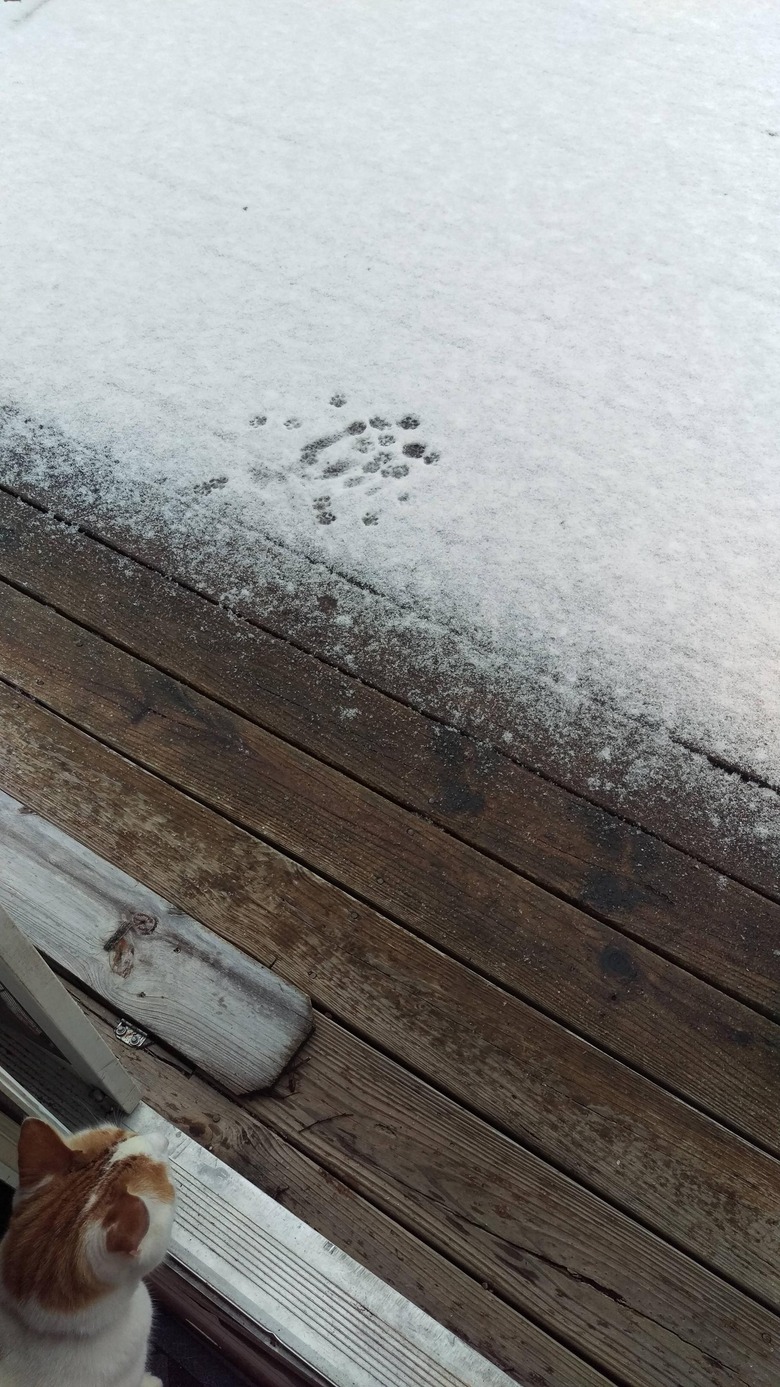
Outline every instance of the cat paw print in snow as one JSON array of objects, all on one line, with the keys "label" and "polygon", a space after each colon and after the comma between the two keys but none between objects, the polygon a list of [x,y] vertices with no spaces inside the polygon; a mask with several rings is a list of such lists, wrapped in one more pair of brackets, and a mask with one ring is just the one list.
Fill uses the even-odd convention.
[{"label": "cat paw print in snow", "polygon": [[[419,416],[409,411],[394,419],[379,413],[343,422],[334,416],[330,427],[319,436],[304,443],[300,451],[299,473],[313,491],[312,508],[319,524],[333,524],[342,515],[362,511],[361,519],[366,526],[377,525],[387,504],[409,501],[408,487],[417,470],[438,463],[441,454],[430,445]],[[347,407],[347,397],[340,392],[333,395],[329,403],[334,411]]]}]

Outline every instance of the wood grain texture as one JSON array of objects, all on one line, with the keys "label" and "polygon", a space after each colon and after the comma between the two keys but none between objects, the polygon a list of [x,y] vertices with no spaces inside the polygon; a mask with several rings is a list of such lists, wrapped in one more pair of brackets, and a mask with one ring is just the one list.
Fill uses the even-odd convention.
[{"label": "wood grain texture", "polygon": [[780,1305],[780,1164],[613,1060],[210,811],[11,690],[0,687],[0,783],[10,793],[207,924],[309,991],[318,1004],[393,1056],[658,1231],[767,1302]]},{"label": "wood grain texture", "polygon": [[[780,833],[780,793],[745,774],[730,771],[704,748],[697,752],[669,734],[582,697],[575,726],[568,716],[565,737],[550,735],[550,703],[564,714],[551,681],[546,706],[538,704],[538,686],[546,671],[486,670],[483,653],[463,636],[317,562],[254,535],[245,552],[231,553],[229,602],[231,609],[421,711],[501,750],[510,736],[513,757],[562,785],[640,825],[679,848],[771,896],[778,898],[777,844]],[[221,535],[247,520],[225,500],[207,510],[189,498],[202,543],[184,542],[150,485],[145,512],[124,526],[97,495],[84,496],[80,481],[86,449],[64,437],[43,444],[32,420],[20,432],[13,409],[0,414],[0,461],[5,487],[97,535],[222,604],[227,599]],[[43,452],[53,480],[48,490],[35,480],[37,457]],[[615,752],[607,775],[600,755],[606,740]],[[759,817],[768,831],[757,835],[753,829]]]},{"label": "wood grain texture", "polygon": [[[773,1316],[462,1110],[320,1015],[314,1035],[276,1091],[250,1105],[263,1122],[348,1183],[536,1321],[572,1341],[594,1361],[633,1386],[753,1382],[767,1372],[770,1383],[777,1369],[780,1323]],[[85,1010],[115,1022],[104,1006],[75,991]],[[154,1055],[175,1067],[175,1058],[156,1045]],[[4,1047],[8,1069],[15,1064]]]},{"label": "wood grain texture", "polygon": [[337,1172],[388,1213],[402,1217],[429,1241],[486,1281],[511,1302],[586,1351],[591,1360],[633,1386],[663,1382],[671,1387],[727,1381],[753,1383],[758,1372],[772,1382],[780,1369],[780,1322],[771,1314],[526,1151],[467,1114],[325,1018],[318,1018],[317,1030],[275,1092],[251,1102],[252,1111],[318,1161]]},{"label": "wood grain texture", "polygon": [[73,529],[57,525],[37,511],[0,493],[0,573],[84,624],[316,756],[417,811],[547,887],[738,996],[780,1017],[780,958],[775,947],[780,931],[780,906],[584,799],[530,772],[489,746],[427,717],[248,622],[227,619],[225,611]]},{"label": "wood grain texture", "polygon": [[31,943],[111,1002],[125,1015],[165,1040],[236,1095],[272,1086],[308,1034],[313,1020],[308,998],[299,990],[43,820],[0,791],[0,902],[11,912]]},{"label": "wood grain texture", "polygon": [[[507,1283],[529,1285],[528,1307],[535,1319],[552,1317],[560,1334],[573,1341],[622,1382],[670,1387],[775,1386],[780,1352],[780,1320],[626,1220],[616,1220],[608,1232],[609,1217],[593,1199],[591,1224],[576,1211],[580,1191],[570,1185],[570,1207],[556,1201],[554,1173],[531,1158],[519,1205],[505,1214],[503,1206],[515,1193],[508,1175],[511,1162],[489,1168],[481,1187],[472,1182],[467,1206],[450,1215],[450,1256],[474,1238],[489,1242],[490,1204],[497,1199],[502,1206],[492,1235],[506,1247],[504,1278],[489,1282],[504,1297]],[[273,1102],[270,1096],[253,1103],[252,1113],[320,1164],[326,1164],[374,1204],[392,1205],[387,1212],[407,1223],[412,1216],[426,1243],[461,1162],[469,1163],[468,1145],[457,1143],[456,1158],[437,1175],[442,1147],[458,1129],[447,1104],[418,1084],[417,1101],[408,1113],[394,1106],[381,1076],[383,1060],[364,1047],[366,1063],[355,1063],[354,1041],[331,1023],[321,1022],[307,1046],[306,1064],[295,1069],[300,1086]],[[362,1137],[376,1153],[390,1145],[398,1152],[424,1106],[421,1143],[415,1176],[420,1188],[408,1191],[405,1163],[392,1201],[380,1178],[354,1181],[364,1155],[355,1140],[357,1121],[331,1144],[327,1130],[338,1123],[315,1115],[312,1095],[318,1088],[326,1109],[358,1095],[367,1115]],[[229,1146],[247,1116],[211,1092],[208,1123],[198,1116],[203,1100],[194,1100],[194,1139],[214,1144],[215,1154],[235,1165]],[[160,1048],[141,1053],[148,1084],[168,1102],[172,1092],[198,1081],[171,1075]],[[610,1282],[602,1287],[589,1275],[600,1260],[586,1246],[589,1235],[601,1246],[601,1270],[629,1293],[626,1301]],[[502,1257],[483,1255],[468,1270],[487,1281]],[[111,1026],[110,1013],[81,994],[81,1001],[95,1023]],[[403,1103],[418,1081],[402,1077],[398,1091]],[[538,1201],[539,1224],[529,1226],[529,1212]],[[420,1221],[415,1199],[432,1211]],[[269,1191],[289,1203],[288,1192],[283,1187]],[[650,1254],[643,1259],[642,1239]],[[323,1065],[331,1072],[323,1083]]]},{"label": "wood grain texture", "polygon": [[[186,1283],[165,1264],[148,1279],[156,1310],[154,1325],[155,1347],[168,1370],[181,1359],[198,1375],[196,1387],[310,1387],[314,1380],[308,1372],[305,1377],[267,1352],[263,1352],[256,1341],[244,1336],[244,1325],[237,1329],[212,1301],[206,1292]],[[165,1307],[176,1320],[176,1329],[182,1324],[193,1337],[192,1352],[183,1353],[170,1334],[160,1329],[160,1306]],[[168,1382],[163,1376],[163,1387],[179,1387],[170,1376]],[[157,1371],[153,1356],[149,1371]]]},{"label": "wood grain texture", "polygon": [[[131,1070],[154,1097],[156,1110],[301,1218],[527,1387],[608,1387],[604,1376],[419,1240],[246,1111],[195,1076],[187,1076],[153,1049],[129,1052]],[[111,1023],[104,1009],[81,994],[84,1006],[97,1025],[102,1018],[108,1043],[113,1043]]]},{"label": "wood grain texture", "polygon": [[590,1359],[637,1384],[717,1383],[710,1361],[718,1351],[732,1381],[741,1381],[743,1364],[751,1363],[751,1384],[759,1371],[776,1372],[775,1318],[625,1218],[320,1015],[316,1033],[275,1091],[252,1104],[252,1110],[271,1128],[294,1141],[306,1153],[341,1176],[391,1216],[399,1217],[439,1250],[498,1291],[509,1302],[586,1350]]},{"label": "wood grain texture", "polygon": [[364,899],[442,948],[758,1142],[780,1152],[780,1026],[474,850],[439,829],[128,654],[7,585],[0,582],[0,674],[121,751]]}]

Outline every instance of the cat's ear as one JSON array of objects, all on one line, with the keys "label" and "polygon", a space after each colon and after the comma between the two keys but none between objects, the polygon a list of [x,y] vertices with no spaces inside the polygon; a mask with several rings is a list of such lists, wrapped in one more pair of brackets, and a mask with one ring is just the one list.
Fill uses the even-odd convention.
[{"label": "cat's ear", "polygon": [[137,1256],[144,1238],[149,1230],[150,1222],[149,1212],[144,1201],[136,1196],[125,1192],[116,1196],[103,1222],[107,1237],[106,1245],[107,1251],[133,1257]]},{"label": "cat's ear", "polygon": [[28,1118],[22,1124],[18,1146],[18,1160],[19,1188],[24,1189],[38,1183],[46,1177],[69,1173],[73,1164],[73,1153],[56,1131],[47,1123],[35,1118]]}]

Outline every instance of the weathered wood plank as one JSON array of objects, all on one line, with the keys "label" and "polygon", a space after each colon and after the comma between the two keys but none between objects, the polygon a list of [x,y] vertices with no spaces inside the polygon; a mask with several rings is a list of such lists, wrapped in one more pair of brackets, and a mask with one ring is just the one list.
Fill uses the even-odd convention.
[{"label": "weathered wood plank", "polygon": [[479,1113],[765,1301],[780,1305],[780,1164],[510,996],[502,992],[220,817],[9,689],[0,686],[0,784],[109,860],[121,860],[133,874],[245,949],[307,989],[320,1006]]},{"label": "weathered wood plank", "polygon": [[10,911],[30,941],[70,973],[111,1001],[123,1014],[163,1038],[236,1095],[272,1086],[307,1035],[312,1025],[311,1005],[305,994],[77,842],[0,791],[0,903]]},{"label": "weathered wood plank", "polygon": [[[538,1282],[528,1297],[535,1318],[551,1317],[567,1333],[576,1333],[589,1355],[607,1357],[607,1368],[630,1365],[638,1381],[711,1381],[704,1356],[723,1335],[725,1317],[750,1324],[753,1308],[716,1282],[714,1308],[709,1276],[625,1221],[626,1232],[609,1222],[610,1211],[545,1168],[414,1080],[398,1076],[395,1093],[384,1082],[389,1064],[321,1018],[318,1030],[319,1047],[307,1047],[290,1089],[263,1104],[270,1122],[309,1146],[331,1167],[343,1165],[350,1179],[394,1213],[405,1200],[429,1241],[441,1236],[441,1203],[451,1193],[444,1238],[452,1246],[453,1230],[461,1230],[456,1251],[505,1296]],[[660,1326],[649,1343],[638,1331],[645,1317]],[[412,1161],[403,1148],[413,1131],[418,1148]],[[515,1175],[514,1160],[519,1155],[527,1166],[523,1180]],[[767,1333],[771,1317],[759,1311],[760,1332]],[[733,1345],[737,1366],[745,1345]],[[675,1350],[680,1341],[687,1346],[682,1359]],[[498,1148],[498,1158],[491,1158],[491,1143]],[[330,1042],[323,1054],[323,1032]],[[717,1305],[724,1290],[727,1305]],[[465,1121],[466,1141],[458,1129]]]},{"label": "weathered wood plank", "polygon": [[[392,1217],[401,1213],[428,1241],[544,1325],[565,1333],[606,1370],[631,1376],[632,1383],[712,1383],[709,1357],[718,1349],[734,1371],[760,1353],[774,1372],[774,1351],[765,1348],[774,1327],[771,1316],[538,1160],[320,1016],[316,1035],[276,1091],[252,1106],[271,1128],[295,1141],[310,1155],[341,1174]],[[56,848],[55,859],[65,891],[85,877],[80,862],[94,855],[28,812],[20,822],[37,824]],[[148,914],[151,893],[120,873],[125,910]],[[0,860],[3,864],[6,833],[13,839],[19,819],[17,803],[0,793]],[[57,931],[79,925],[76,914],[58,903]],[[85,980],[104,996],[104,974],[99,971]],[[23,869],[21,887],[26,904],[30,870]],[[0,896],[7,880],[0,866]]]},{"label": "weathered wood plank", "polygon": [[121,751],[358,895],[441,947],[758,1142],[780,1152],[780,1026],[474,850],[430,824],[105,641],[6,584],[0,582],[0,672],[12,682]]},{"label": "weathered wood plank", "polygon": [[606,1371],[633,1385],[665,1382],[671,1387],[720,1381],[712,1360],[718,1358],[725,1381],[766,1371],[770,1383],[780,1368],[780,1320],[533,1156],[469,1116],[322,1017],[294,1070],[273,1093],[251,1102],[252,1111],[323,1164],[344,1174],[351,1184],[391,1214],[399,1210],[425,1238],[482,1277],[501,1294],[544,1325],[554,1327]]},{"label": "weathered wood plank", "polygon": [[79,532],[57,524],[31,507],[0,493],[0,573],[112,640],[307,751],[426,816],[532,878],[745,1000],[780,1016],[780,958],[775,947],[780,931],[780,906],[595,805],[521,767],[496,750],[435,721],[248,622],[228,621],[225,611]]},{"label": "weathered wood plank", "polygon": [[[314,1380],[308,1372],[305,1377],[259,1347],[257,1340],[245,1338],[243,1323],[239,1328],[229,1323],[204,1290],[186,1282],[164,1263],[148,1280],[155,1307],[152,1356],[149,1361],[149,1371],[162,1377],[162,1387],[258,1387],[310,1387]],[[162,1322],[166,1310],[175,1317],[174,1328],[175,1340]],[[193,1341],[183,1353],[177,1339],[183,1328]],[[197,1374],[195,1378],[186,1373],[179,1360]]]},{"label": "weathered wood plank", "polygon": [[[248,1340],[241,1328],[229,1323],[204,1290],[185,1282],[164,1264],[148,1279],[155,1306],[154,1333],[153,1341],[156,1349],[149,1361],[149,1371],[162,1377],[163,1387],[258,1387],[311,1387],[312,1377],[307,1373],[306,1378],[260,1348],[256,1339]],[[175,1329],[177,1336],[183,1326],[192,1337],[192,1348],[185,1353],[181,1353],[169,1334],[160,1330],[162,1305],[176,1317]],[[174,1361],[179,1372],[179,1357],[198,1374],[197,1379],[177,1379],[171,1371]],[[158,1370],[157,1363],[167,1366],[168,1377]]]},{"label": "weathered wood plank", "polygon": [[[545,1387],[607,1387],[607,1379],[480,1284],[318,1165],[248,1112],[194,1076],[185,1075],[153,1048],[130,1052],[130,1067],[153,1096],[157,1111],[367,1267],[520,1382]],[[118,1048],[107,1011],[81,994],[82,1004],[97,1025],[103,1020],[107,1042]]]},{"label": "weathered wood plank", "polygon": [[[501,750],[510,735],[513,757],[570,789],[650,830],[666,841],[774,897],[778,896],[777,846],[780,835],[780,794],[700,753],[628,716],[624,718],[583,697],[576,729],[550,683],[545,708],[537,702],[539,671],[531,671],[527,687],[515,669],[487,674],[482,653],[462,637],[315,561],[303,566],[300,556],[253,535],[245,553],[231,554],[230,607],[332,664],[348,668],[360,679]],[[129,527],[91,492],[86,499],[79,481],[84,450],[65,437],[43,443],[31,419],[21,431],[11,410],[0,421],[0,462],[6,487],[98,535],[221,603],[226,593],[220,533],[239,524],[238,514],[212,508],[197,515],[201,544],[184,543],[150,488],[147,512]],[[36,459],[43,451],[56,481],[46,490],[35,481]],[[606,739],[616,751],[607,775],[600,754]],[[550,735],[551,707],[567,730],[564,737]],[[753,831],[760,817],[766,832]]]},{"label": "weathered wood plank", "polygon": [[[323,1018],[314,1033],[285,1093],[252,1101],[252,1114],[304,1152],[345,1178],[359,1193],[436,1243],[462,1264],[465,1249],[470,1271],[504,1296],[522,1285],[529,1314],[546,1321],[611,1374],[633,1387],[725,1386],[774,1387],[780,1352],[780,1320],[551,1170],[495,1133],[484,1143],[484,1127]],[[196,1140],[216,1143],[215,1153],[234,1164],[228,1131],[244,1118],[214,1094],[206,1122],[198,1104],[187,1110]],[[171,1086],[163,1051],[142,1052],[159,1067],[152,1091],[166,1095],[182,1081],[174,1074]],[[82,994],[82,1003],[97,1025],[103,1018],[111,1036],[111,1014]],[[404,1142],[417,1142],[410,1190]],[[345,1105],[357,1108],[340,1132],[337,1116]],[[513,1185],[512,1160],[519,1154],[525,1176]],[[504,1159],[490,1161],[491,1139],[504,1150]],[[472,1151],[463,1135],[469,1123],[478,1137]],[[479,1159],[489,1156],[484,1180],[480,1178]],[[476,1257],[468,1255],[474,1240],[482,1245]],[[401,1160],[397,1180],[390,1172],[395,1159]],[[270,1190],[288,1202],[287,1190]],[[451,1197],[460,1184],[465,1198]]]},{"label": "weathered wood plank", "polygon": [[[253,1110],[268,1124],[397,1218],[543,1325],[565,1335],[602,1367],[635,1384],[712,1384],[711,1358],[717,1353],[738,1382],[745,1362],[751,1363],[751,1384],[765,1366],[773,1375],[780,1328],[774,1317],[538,1160],[320,1016],[316,1033],[276,1092],[252,1103]],[[87,1012],[109,1017],[105,1008],[75,992]],[[17,1073],[17,1059],[2,1036],[6,1067]]]}]

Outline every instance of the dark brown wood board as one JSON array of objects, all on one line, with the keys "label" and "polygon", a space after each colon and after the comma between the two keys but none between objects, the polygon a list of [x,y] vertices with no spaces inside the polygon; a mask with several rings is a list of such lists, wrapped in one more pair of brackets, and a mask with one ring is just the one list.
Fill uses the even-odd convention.
[{"label": "dark brown wood board", "polygon": [[[707,1367],[715,1345],[736,1374],[745,1358],[773,1363],[773,1317],[598,1200],[320,1015],[316,1035],[274,1094],[251,1105],[263,1121],[422,1236],[428,1242],[554,1332],[570,1335],[603,1367],[634,1373],[636,1382],[710,1379]],[[181,1065],[158,1045],[166,1064]],[[61,861],[65,881],[70,867],[63,850]],[[214,1129],[211,1121],[200,1125],[200,1136]],[[77,994],[89,1012],[96,1005]],[[76,859],[85,850],[73,842]],[[100,976],[89,981],[100,989]]]},{"label": "dark brown wood board", "polygon": [[7,585],[0,582],[0,675],[64,716],[462,961],[759,1143],[780,1152],[780,1026],[675,965],[402,808]]},{"label": "dark brown wood board", "polygon": [[[519,1204],[496,1215],[491,1238],[488,1211],[491,1200],[512,1200],[505,1161],[492,1168],[482,1186],[471,1185],[468,1210],[456,1199],[442,1249],[463,1266],[462,1247],[479,1237],[483,1250],[469,1269],[506,1299],[507,1285],[525,1285],[532,1317],[555,1321],[560,1331],[622,1383],[696,1387],[744,1383],[754,1387],[774,1385],[780,1341],[779,1320],[627,1220],[615,1220],[592,1199],[589,1218],[575,1211],[583,1193],[571,1184],[559,1203],[564,1184],[546,1166],[530,1159]],[[422,1138],[413,1179],[419,1186],[417,1211],[405,1201],[407,1167],[393,1189],[382,1192],[383,1178],[379,1170],[357,1190],[430,1241],[431,1226],[468,1148],[456,1139],[457,1153],[449,1171],[439,1168],[442,1144],[453,1140],[452,1106],[417,1084],[417,1096],[408,1112],[405,1103],[417,1081],[399,1074],[397,1109],[384,1082],[382,1058],[363,1047],[366,1062],[355,1065],[355,1045],[346,1033],[335,1045],[337,1026],[323,1022],[307,1048],[307,1064],[297,1067],[300,1100],[289,1094],[257,1104],[253,1114],[289,1140],[288,1150],[303,1151],[354,1185],[357,1125],[339,1145],[342,1159],[330,1157],[327,1132],[335,1123],[310,1102],[317,1085],[326,1110],[361,1093],[367,1116],[362,1135],[376,1153],[394,1136],[393,1147],[401,1151],[404,1139]],[[205,1087],[197,1078],[182,1075],[163,1050],[153,1049],[134,1054],[133,1062],[169,1117],[292,1208],[297,1189],[267,1182],[280,1178],[267,1161],[257,1164],[256,1145],[267,1148],[275,1139],[251,1117]],[[111,1015],[78,993],[94,1022],[103,1019],[111,1041]],[[330,1079],[322,1083],[322,1059],[327,1051]],[[601,1286],[591,1274],[595,1267],[611,1280]],[[305,1068],[318,1068],[321,1078],[308,1081]],[[310,1204],[310,1220],[316,1225],[322,1214]],[[586,1245],[589,1235],[599,1245],[597,1254]],[[486,1148],[479,1136],[473,1155]],[[503,1276],[493,1281],[496,1267],[503,1267]],[[504,1241],[503,1257],[495,1245]]]},{"label": "dark brown wood board", "polygon": [[[199,1142],[406,1296],[523,1384],[538,1383],[538,1387],[607,1387],[607,1378],[515,1311],[489,1289],[444,1258],[337,1178],[265,1126],[258,1118],[212,1088],[199,1077],[183,1073],[172,1058],[159,1049],[132,1050],[127,1061],[153,1095],[157,1110]],[[102,1020],[109,1044],[114,1032],[107,1010],[78,993],[93,1022]]]},{"label": "dark brown wood board", "polygon": [[[746,1351],[754,1359],[772,1325],[773,1317],[573,1183],[320,1015],[317,1033],[274,1093],[250,1105],[264,1121],[394,1216],[400,1217],[427,1241],[553,1331],[569,1334],[608,1370],[632,1366],[637,1382],[647,1381],[648,1361],[673,1382],[700,1373],[714,1344],[727,1339],[735,1370]],[[58,857],[66,890],[71,875],[80,876],[84,847],[47,825],[62,840]],[[129,883],[123,889],[132,908],[134,889],[142,898],[146,888]],[[104,995],[102,974],[94,973],[88,983]],[[745,1331],[739,1339],[725,1327],[736,1319]],[[26,812],[21,821],[45,822]]]},{"label": "dark brown wood board", "polygon": [[780,1205],[780,1164],[613,1060],[225,820],[16,693],[0,691],[3,787],[110,860],[121,860],[132,874],[288,977],[306,987],[316,1001],[364,1037],[607,1198],[767,1302],[779,1303],[777,1209]]},{"label": "dark brown wood board", "polygon": [[[509,737],[513,759],[776,899],[780,893],[776,848],[780,833],[780,793],[745,767],[730,766],[705,746],[697,748],[678,735],[619,712],[580,689],[574,707],[559,699],[556,682],[542,664],[525,676],[516,670],[491,670],[478,643],[460,631],[438,623],[320,561],[255,532],[248,535],[242,550],[232,549],[227,572],[219,539],[247,521],[225,498],[205,510],[192,495],[179,498],[202,537],[198,544],[187,543],[169,522],[152,485],[147,493],[145,509],[129,523],[118,520],[98,494],[84,495],[79,479],[90,450],[48,430],[45,443],[34,422],[10,408],[0,411],[0,479],[6,491],[47,509],[253,621],[436,719],[503,750]],[[51,480],[46,488],[36,483],[37,460],[44,455]],[[602,757],[605,741],[611,743],[608,775]],[[537,697],[540,681],[547,684],[546,706]],[[551,732],[554,709],[560,725],[557,735]],[[754,831],[759,818],[766,831]]]},{"label": "dark brown wood board", "polygon": [[[764,1013],[777,1014],[777,904],[466,736],[385,695],[87,537],[0,496],[0,574],[41,601],[0,586],[0,675],[18,688],[0,687],[0,786],[315,997],[316,1030],[275,1089],[240,1106],[194,1075],[160,1045],[136,1055],[173,1119],[524,1382],[556,1387],[776,1387],[778,1373],[778,1163],[763,1149],[777,1146],[776,1028]],[[753,1136],[752,1145],[690,1104]]]},{"label": "dark brown wood board", "polygon": [[319,758],[447,828],[452,833],[732,993],[776,1016],[780,1015],[780,905],[668,845],[663,841],[521,766],[490,746],[422,714],[251,623],[229,618],[225,610],[85,535],[0,492],[0,574],[102,635]]}]

